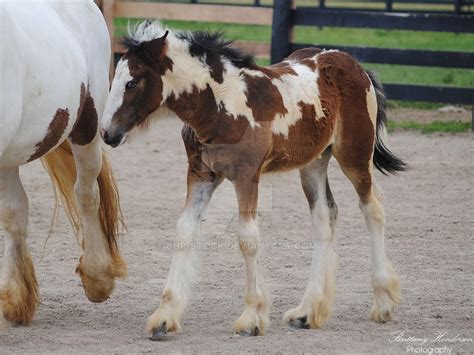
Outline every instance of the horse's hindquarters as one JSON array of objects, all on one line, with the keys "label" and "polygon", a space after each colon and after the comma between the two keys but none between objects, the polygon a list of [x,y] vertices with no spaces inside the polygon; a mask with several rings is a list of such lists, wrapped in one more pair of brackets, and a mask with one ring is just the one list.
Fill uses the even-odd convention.
[{"label": "horse's hindquarters", "polygon": [[107,29],[102,19],[93,12],[97,10],[92,2],[67,3],[53,2],[43,4],[15,2],[2,4],[7,20],[3,25],[9,34],[9,40],[0,42],[1,49],[9,56],[2,56],[2,66],[5,77],[0,86],[2,101],[0,105],[0,166],[17,166],[39,158],[57,146],[69,136],[81,111],[84,101],[88,95],[92,96],[100,117],[104,106],[108,89],[108,73],[110,53]]}]

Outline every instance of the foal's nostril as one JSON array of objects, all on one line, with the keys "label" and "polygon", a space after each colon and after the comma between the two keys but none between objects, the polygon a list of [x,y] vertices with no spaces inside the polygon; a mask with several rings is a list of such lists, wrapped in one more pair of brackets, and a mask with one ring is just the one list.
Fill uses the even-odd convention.
[{"label": "foal's nostril", "polygon": [[108,138],[108,133],[107,131],[103,129],[101,132],[101,136],[102,136],[105,142],[107,142]]}]

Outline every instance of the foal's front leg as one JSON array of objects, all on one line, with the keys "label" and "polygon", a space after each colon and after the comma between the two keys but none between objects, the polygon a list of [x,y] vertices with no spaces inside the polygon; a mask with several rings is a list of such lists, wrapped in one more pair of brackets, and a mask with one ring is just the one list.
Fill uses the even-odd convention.
[{"label": "foal's front leg", "polygon": [[147,326],[147,330],[151,335],[151,340],[158,340],[168,332],[173,332],[181,328],[180,322],[191,293],[191,288],[196,275],[197,263],[197,253],[193,245],[200,232],[201,219],[214,191],[222,181],[222,178],[210,173],[204,173],[196,172],[190,167],[188,171],[188,188],[186,204],[177,225],[177,235],[174,246],[175,250],[167,281],[161,299],[160,307],[150,316]]},{"label": "foal's front leg", "polygon": [[234,324],[234,331],[242,335],[263,335],[269,323],[269,309],[270,303],[268,295],[263,286],[261,277],[258,273],[257,266],[257,255],[259,244],[259,234],[258,225],[256,219],[256,214],[258,199],[258,183],[254,182],[250,179],[236,180],[235,185],[239,206],[239,224],[237,233],[241,252],[244,257],[246,266],[246,282],[244,311]]}]

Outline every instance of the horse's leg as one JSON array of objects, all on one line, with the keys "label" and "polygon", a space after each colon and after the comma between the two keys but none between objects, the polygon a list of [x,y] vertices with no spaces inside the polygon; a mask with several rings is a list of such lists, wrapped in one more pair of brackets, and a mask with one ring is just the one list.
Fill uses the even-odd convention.
[{"label": "horse's leg", "polygon": [[257,261],[257,255],[259,244],[259,232],[256,217],[258,198],[258,183],[254,182],[250,179],[238,179],[234,184],[237,195],[239,208],[239,223],[237,233],[240,249],[245,260],[246,268],[246,277],[245,300],[244,310],[241,316],[235,321],[234,328],[234,332],[244,335],[263,335],[269,323],[269,309],[270,303],[268,295],[263,286],[262,277],[258,274]]},{"label": "horse's leg", "polygon": [[337,145],[334,150],[334,155],[338,161],[344,173],[352,183],[359,197],[360,201],[359,206],[364,216],[369,231],[371,235],[373,272],[372,273],[372,283],[374,294],[374,302],[371,311],[371,318],[378,322],[385,322],[391,319],[394,307],[400,300],[400,294],[399,279],[391,263],[387,257],[385,252],[384,239],[384,231],[385,219],[383,205],[383,192],[376,182],[373,170],[372,157],[373,141],[360,141],[358,145],[359,149],[353,149],[352,145],[347,146],[343,144]]},{"label": "horse's leg", "polygon": [[187,183],[187,197],[185,207],[177,224],[177,233],[174,246],[175,251],[164,290],[161,297],[161,302],[158,308],[148,319],[147,330],[153,340],[158,340],[168,332],[173,332],[180,328],[180,322],[190,295],[193,282],[196,276],[197,262],[197,252],[193,244],[200,232],[201,220],[214,191],[222,181],[222,178],[214,174],[197,172],[190,166],[188,170]]},{"label": "horse's leg", "polygon": [[0,221],[6,233],[4,248],[3,270],[0,280],[0,327],[7,325],[7,321],[19,324],[26,325],[31,323],[37,305],[39,301],[38,288],[33,263],[26,243],[28,216],[28,200],[19,176],[19,168],[0,168]]},{"label": "horse's leg", "polygon": [[101,225],[101,218],[99,212],[101,195],[99,189],[98,178],[102,168],[102,151],[100,138],[97,134],[90,143],[82,145],[71,142],[71,147],[75,162],[77,175],[74,187],[83,226],[83,245],[84,253],[81,257],[77,270],[81,278],[88,299],[93,302],[102,302],[109,297],[114,287],[115,277],[121,277],[125,272],[124,262],[119,255],[111,255],[112,249]]},{"label": "horse's leg", "polygon": [[337,265],[337,256],[333,249],[334,241],[334,230],[337,217],[337,207],[332,195],[327,178],[327,167],[332,153],[328,150],[319,158],[300,170],[301,182],[304,191],[309,203],[312,222],[312,226],[314,230],[313,241],[313,251],[310,278],[303,298],[299,306],[286,312],[284,316],[284,321],[295,327],[302,328],[321,328],[330,315],[335,291],[335,276]]}]

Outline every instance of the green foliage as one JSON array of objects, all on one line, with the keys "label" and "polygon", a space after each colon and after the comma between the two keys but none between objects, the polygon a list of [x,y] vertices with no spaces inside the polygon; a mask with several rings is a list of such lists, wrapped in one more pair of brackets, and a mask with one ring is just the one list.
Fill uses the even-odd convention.
[{"label": "green foliage", "polygon": [[421,133],[425,133],[444,132],[454,133],[465,132],[471,128],[471,122],[453,121],[449,121],[445,122],[441,121],[436,121],[429,123],[421,123],[413,121],[398,121],[388,120],[388,130],[393,131],[398,129],[401,130],[412,130],[421,131]]}]

